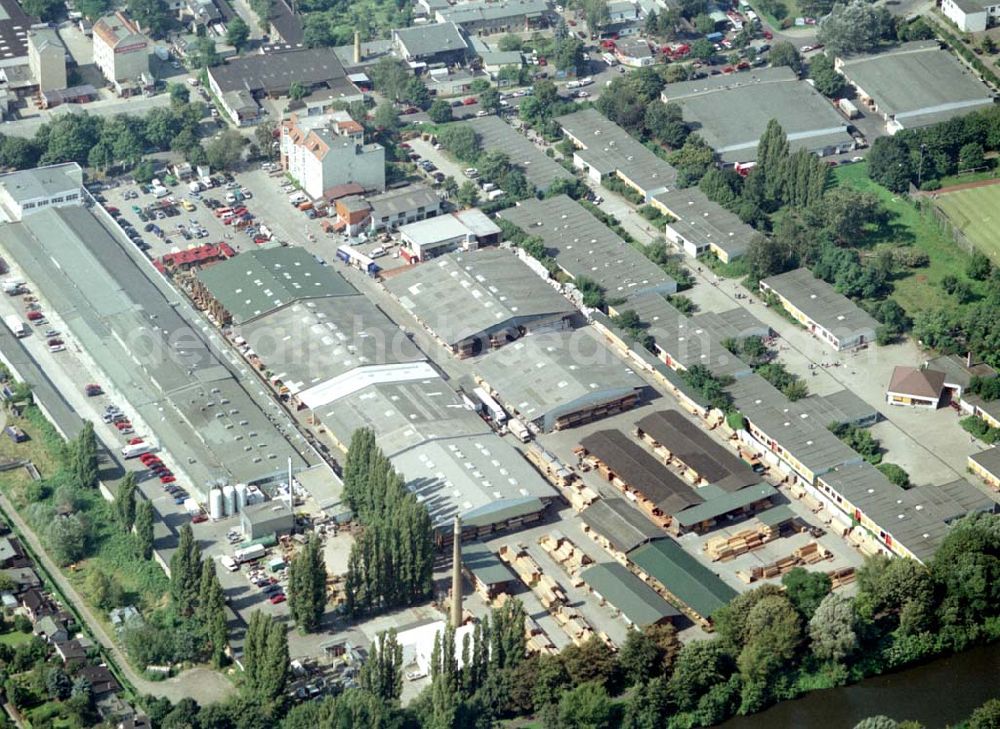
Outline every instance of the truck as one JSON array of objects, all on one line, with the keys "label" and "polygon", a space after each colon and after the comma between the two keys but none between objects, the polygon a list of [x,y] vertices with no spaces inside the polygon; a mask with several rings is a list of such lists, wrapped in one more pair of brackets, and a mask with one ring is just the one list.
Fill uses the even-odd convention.
[{"label": "truck", "polygon": [[4,323],[16,337],[21,338],[27,336],[29,332],[27,325],[16,315],[8,315],[4,317]]},{"label": "truck", "polygon": [[258,560],[264,557],[267,551],[263,544],[258,543],[244,548],[238,549],[234,552],[233,559],[237,564],[241,564]]},{"label": "truck", "polygon": [[473,393],[483,406],[486,414],[490,421],[498,425],[503,423],[507,420],[507,416],[505,412],[492,396],[487,393],[482,387],[477,387],[473,389]]},{"label": "truck", "polygon": [[23,290],[26,285],[26,281],[15,279],[8,279],[3,281],[3,290],[5,294],[12,296],[18,295],[23,292]]},{"label": "truck", "polygon": [[838,107],[843,114],[849,119],[854,119],[860,116],[859,110],[857,108],[849,99],[844,98],[840,98],[837,102]]},{"label": "truck", "polygon": [[511,418],[508,423],[508,430],[523,443],[528,443],[531,439],[531,433],[527,426],[522,421],[517,418]]},{"label": "truck", "polygon": [[122,457],[127,460],[128,459],[135,458],[155,450],[154,446],[143,441],[142,443],[126,444],[121,450]]}]

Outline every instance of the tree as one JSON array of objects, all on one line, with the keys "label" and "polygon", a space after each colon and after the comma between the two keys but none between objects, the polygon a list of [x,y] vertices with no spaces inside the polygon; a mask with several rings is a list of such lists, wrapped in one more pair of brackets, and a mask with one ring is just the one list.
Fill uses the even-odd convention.
[{"label": "tree", "polygon": [[124,601],[124,591],[118,583],[101,569],[93,568],[89,572],[85,582],[88,596],[93,603],[103,610],[109,610],[122,605]]},{"label": "tree", "polygon": [[115,508],[122,529],[126,532],[130,532],[135,522],[136,512],[136,493],[138,489],[134,471],[128,471],[119,486],[115,499]]},{"label": "tree", "polygon": [[974,249],[966,268],[966,272],[969,277],[976,280],[983,281],[987,280],[993,272],[993,266],[991,260],[987,255],[978,249]]},{"label": "tree", "polygon": [[62,700],[68,699],[72,691],[72,681],[68,675],[62,667],[54,667],[49,669],[46,675],[46,686],[49,697],[53,699]]},{"label": "tree", "polygon": [[795,567],[783,576],[781,582],[785,588],[786,594],[791,602],[807,621],[812,617],[821,602],[831,591],[832,585],[830,576],[824,572],[808,571],[801,567]]},{"label": "tree", "polygon": [[416,77],[412,77],[405,84],[402,95],[404,100],[415,106],[425,110],[429,107],[431,100],[430,93],[423,81]]},{"label": "tree", "polygon": [[710,61],[715,54],[715,48],[710,42],[703,38],[699,38],[690,44],[690,52],[691,56],[704,62]]},{"label": "tree", "polygon": [[268,702],[273,701],[283,694],[288,677],[288,648],[284,625],[273,620],[272,616],[256,611],[251,614],[244,645],[244,660],[246,687],[249,695],[259,697]]},{"label": "tree", "polygon": [[[587,59],[584,49],[583,40],[570,36],[558,42],[554,49],[553,60],[556,70],[579,74],[585,73],[587,66]],[[606,8],[604,0],[590,0],[590,2],[602,2]]]},{"label": "tree", "polygon": [[768,56],[771,67],[787,66],[797,73],[801,72],[801,58],[797,49],[789,41],[779,41],[773,44]]},{"label": "tree", "polygon": [[275,124],[267,122],[262,122],[254,127],[254,139],[256,144],[265,158],[273,160],[277,155],[276,141],[274,135],[276,128]]},{"label": "tree", "polygon": [[907,147],[905,141],[895,136],[878,137],[874,142],[866,158],[870,177],[875,181],[892,191],[898,193],[905,192],[914,176],[913,163]]},{"label": "tree", "polygon": [[327,575],[325,562],[318,537],[314,533],[306,545],[293,559],[290,566],[288,600],[291,613],[299,628],[305,632],[316,632],[320,626],[326,604],[326,583]]},{"label": "tree", "polygon": [[838,187],[829,191],[809,209],[809,214],[830,236],[836,244],[847,246],[863,236],[867,228],[880,225],[885,222],[887,214],[879,198],[875,194],[843,187]]},{"label": "tree", "polygon": [[668,690],[672,703],[681,711],[690,711],[696,707],[700,698],[712,687],[725,682],[732,672],[732,661],[720,640],[698,640],[685,644],[680,651],[672,675],[668,681]]},{"label": "tree", "polygon": [[587,682],[569,690],[563,693],[559,700],[558,711],[559,725],[563,727],[572,727],[576,729],[610,729],[613,712],[613,704],[606,689],[598,683]]},{"label": "tree", "polygon": [[666,719],[670,716],[669,695],[666,680],[661,677],[656,677],[639,685],[626,700],[622,722],[623,729],[660,729],[666,725]]},{"label": "tree", "polygon": [[648,635],[633,628],[628,633],[619,655],[619,664],[625,675],[626,683],[631,686],[639,684],[651,676],[656,676],[656,670],[659,666],[660,652],[654,640]]},{"label": "tree", "polygon": [[217,51],[215,40],[207,36],[199,36],[195,39],[193,48],[189,52],[188,57],[191,63],[195,68],[204,69],[216,66],[222,62],[222,58]]},{"label": "tree", "polygon": [[780,594],[768,594],[757,600],[746,614],[747,640],[737,658],[737,663],[743,682],[743,703],[740,710],[755,710],[763,704],[773,686],[773,677],[791,662],[802,639],[801,618],[788,598]]},{"label": "tree", "polygon": [[242,149],[246,141],[245,137],[234,129],[227,128],[205,145],[205,151],[208,163],[212,169],[221,170],[229,170],[234,168],[241,159],[242,155]]},{"label": "tree", "polygon": [[242,50],[247,44],[250,34],[250,29],[246,22],[240,17],[236,16],[226,24],[226,35],[227,43],[235,47],[238,52]]},{"label": "tree", "polygon": [[[181,105],[189,103],[190,99],[190,90],[186,85],[179,83],[168,83],[168,91],[172,105]],[[147,122],[147,130],[148,128],[148,120]]]},{"label": "tree", "polygon": [[93,425],[90,421],[85,421],[80,433],[70,446],[70,468],[74,479],[79,486],[86,488],[90,488],[96,485],[98,480],[98,461],[97,440]]},{"label": "tree", "polygon": [[517,34],[507,33],[498,40],[498,50],[505,52],[521,51],[523,46],[523,41]]},{"label": "tree", "polygon": [[428,110],[428,115],[432,122],[439,124],[443,124],[452,121],[453,117],[452,107],[448,102],[442,99],[436,99],[431,104]]},{"label": "tree", "polygon": [[149,28],[153,36],[162,36],[169,27],[171,20],[171,14],[169,8],[164,0],[127,0],[126,6],[130,17],[142,27]]},{"label": "tree", "polygon": [[792,252],[780,240],[757,233],[751,240],[746,253],[746,260],[751,280],[759,281],[764,278],[784,272],[794,267],[796,260]]},{"label": "tree", "polygon": [[954,523],[938,549],[931,564],[931,570],[935,583],[943,587],[944,596],[938,609],[940,620],[947,625],[960,625],[980,623],[995,614],[995,606],[1000,603],[1000,564],[997,559],[1000,549],[1000,519],[986,514],[976,514],[962,519]]},{"label": "tree", "polygon": [[1000,728],[1000,699],[990,699],[972,713],[968,723],[969,729],[996,729]]},{"label": "tree", "polygon": [[491,113],[498,113],[500,106],[500,93],[495,87],[491,87],[483,91],[479,96],[479,104],[482,109]]},{"label": "tree", "polygon": [[85,556],[89,537],[89,527],[79,512],[64,516],[56,516],[49,526],[47,532],[49,547],[53,557],[60,565],[65,566],[77,561]]},{"label": "tree", "polygon": [[142,558],[148,560],[152,558],[154,545],[154,520],[152,503],[143,497],[137,501],[136,510],[135,527],[136,539],[139,553]]},{"label": "tree", "polygon": [[[904,633],[917,632],[928,627],[934,610],[934,588],[928,568],[912,559],[892,559],[880,554],[866,559],[864,565],[856,572],[858,588],[856,604],[859,615],[869,620],[881,619],[892,625],[898,625]],[[904,626],[902,617],[905,613],[907,618]]]},{"label": "tree", "polygon": [[809,634],[814,655],[820,660],[841,663],[857,650],[859,643],[856,631],[856,619],[853,599],[836,593],[829,593],[820,603],[809,622]]},{"label": "tree", "polygon": [[438,136],[438,140],[441,145],[460,161],[474,164],[480,152],[480,144],[476,132],[468,125],[451,125],[443,129]]},{"label": "tree", "polygon": [[714,20],[706,13],[700,13],[692,21],[695,28],[698,33],[704,35],[711,33],[715,30],[716,24]]},{"label": "tree", "polygon": [[398,60],[390,56],[384,56],[377,63],[370,67],[368,73],[375,89],[389,100],[399,100],[411,76],[407,68]]},{"label": "tree", "polygon": [[848,4],[836,3],[829,14],[820,23],[818,37],[819,42],[827,46],[828,52],[834,56],[874,51],[891,31],[892,27],[891,17],[885,7],[877,7],[864,0],[849,0]]},{"label": "tree", "polygon": [[210,661],[214,667],[221,668],[224,663],[228,644],[228,632],[225,609],[225,598],[212,560],[206,559],[202,564],[200,579],[197,615],[205,639],[209,646]]},{"label": "tree", "polygon": [[844,77],[835,69],[833,58],[825,53],[812,56],[809,62],[809,75],[813,80],[816,89],[825,96],[832,98],[838,97],[842,94],[845,83]]},{"label": "tree", "polygon": [[398,705],[402,690],[402,648],[396,638],[395,629],[380,633],[371,647],[368,659],[362,667],[359,677],[360,686],[374,695],[381,701],[387,704]]},{"label": "tree", "polygon": [[566,647],[561,654],[565,667],[574,684],[580,684],[593,681],[610,690],[614,689],[618,682],[619,671],[615,656],[601,640],[595,635],[580,645],[573,644]]},{"label": "tree", "polygon": [[585,20],[588,28],[593,35],[598,35],[605,24],[609,23],[610,17],[607,0],[583,0],[583,7]]},{"label": "tree", "polygon": [[910,479],[908,474],[903,468],[898,465],[893,463],[884,462],[877,465],[878,470],[892,483],[903,488],[908,488],[910,485]]},{"label": "tree", "polygon": [[93,22],[109,12],[114,5],[108,0],[77,0],[75,7],[81,13],[89,20]]},{"label": "tree", "polygon": [[477,185],[471,180],[466,180],[461,185],[456,196],[456,202],[466,208],[472,207],[476,205],[479,199],[479,190]]},{"label": "tree", "polygon": [[177,549],[171,557],[170,566],[171,599],[175,610],[181,617],[190,617],[194,612],[199,593],[202,567],[201,550],[196,543],[190,523],[185,523],[180,530]]},{"label": "tree", "polygon": [[22,5],[24,12],[28,15],[37,17],[46,22],[54,21],[65,8],[65,4],[56,0],[23,0]]}]

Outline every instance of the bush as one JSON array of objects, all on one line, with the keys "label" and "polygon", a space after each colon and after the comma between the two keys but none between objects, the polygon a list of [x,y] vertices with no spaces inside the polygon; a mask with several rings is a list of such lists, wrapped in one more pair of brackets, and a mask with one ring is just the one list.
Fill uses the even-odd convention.
[{"label": "bush", "polygon": [[877,466],[878,470],[890,481],[896,485],[905,488],[909,488],[911,484],[908,473],[901,467],[896,464],[895,463],[882,463]]}]

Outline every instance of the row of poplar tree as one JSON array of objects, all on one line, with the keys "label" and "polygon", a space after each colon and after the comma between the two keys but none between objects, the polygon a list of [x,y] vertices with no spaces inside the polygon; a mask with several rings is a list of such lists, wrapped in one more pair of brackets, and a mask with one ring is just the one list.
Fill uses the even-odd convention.
[{"label": "row of poplar tree", "polygon": [[363,527],[351,550],[346,578],[346,609],[351,616],[423,602],[432,595],[434,552],[431,521],[426,508],[406,489],[403,477],[394,470],[389,460],[375,442],[375,433],[364,427],[353,434],[346,459],[343,479],[345,498]]}]

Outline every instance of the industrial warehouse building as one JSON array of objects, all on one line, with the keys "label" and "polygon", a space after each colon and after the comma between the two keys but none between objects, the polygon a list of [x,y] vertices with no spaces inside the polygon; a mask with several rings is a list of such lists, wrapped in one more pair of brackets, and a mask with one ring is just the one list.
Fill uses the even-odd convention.
[{"label": "industrial warehouse building", "polygon": [[696,186],[669,190],[652,197],[651,205],[675,220],[666,224],[666,236],[668,241],[679,250],[693,258],[709,252],[724,263],[729,263],[744,256],[756,231],[744,222],[735,214],[710,199]]},{"label": "industrial warehouse building", "polygon": [[657,356],[672,369],[682,371],[697,365],[706,366],[712,374],[721,377],[741,377],[752,373],[751,367],[724,347],[722,342],[727,339],[741,341],[751,336],[768,337],[771,329],[742,307],[720,312],[705,312],[689,316],[681,313],[662,296],[657,294],[640,294],[608,309],[613,314],[620,314],[625,311],[634,311],[654,341],[653,347]]},{"label": "industrial warehouse building", "polygon": [[573,157],[574,167],[583,171],[589,178],[598,183],[610,176],[616,177],[643,196],[646,202],[650,202],[654,196],[674,186],[677,178],[676,170],[633,137],[626,131],[593,108],[587,108],[555,119],[563,133],[576,147]]},{"label": "industrial warehouse building", "polygon": [[549,10],[547,0],[501,0],[497,2],[484,2],[480,0],[472,0],[442,7],[436,10],[435,17],[439,23],[453,23],[469,34],[486,35],[497,33],[524,32],[545,27]]},{"label": "industrial warehouse building", "polygon": [[942,0],[940,7],[943,14],[965,33],[981,32],[994,25],[1000,15],[1000,4],[994,0]]},{"label": "industrial warehouse building", "polygon": [[877,113],[885,120],[888,133],[893,134],[902,129],[913,129],[931,125],[994,104],[994,96],[987,86],[949,52],[942,49],[936,40],[905,43],[881,53],[836,59],[836,67],[857,90],[857,96],[863,106]]},{"label": "industrial warehouse building", "polygon": [[508,157],[511,163],[522,171],[529,182],[540,192],[546,193],[555,181],[571,182],[575,179],[572,174],[543,152],[525,136],[519,133],[509,124],[494,115],[470,119],[462,123],[475,131],[481,149],[488,150],[498,149],[503,151]]},{"label": "industrial warehouse building", "polygon": [[467,408],[455,391],[426,364],[419,376],[408,380],[389,371],[383,379],[373,378],[367,386],[340,393],[310,407],[337,447],[345,451],[354,431],[365,426],[375,430],[380,447],[406,481],[407,488],[427,507],[440,543],[451,541],[454,515],[460,515],[466,537],[485,537],[494,531],[517,527],[540,518],[547,504],[557,498],[556,492],[509,443],[497,436],[475,412]]},{"label": "industrial warehouse building", "polygon": [[760,280],[760,291],[775,295],[784,309],[819,339],[832,346],[834,350],[841,351],[865,345],[875,340],[875,332],[879,325],[878,321],[836,290],[830,284],[816,277],[805,267]]},{"label": "industrial warehouse building", "polygon": [[391,31],[393,46],[398,56],[405,61],[410,62],[462,64],[469,52],[468,44],[460,29],[453,23],[449,22],[431,23]]},{"label": "industrial warehouse building", "polygon": [[[203,501],[209,486],[222,478],[234,483],[259,483],[284,477],[289,457],[295,470],[305,467],[305,460],[245,389],[259,385],[237,379],[198,335],[197,314],[169,287],[135,248],[113,225],[110,219],[79,206],[49,207],[5,228],[5,245],[30,279],[38,283],[45,298],[71,329],[71,334],[94,359],[111,385],[131,402],[151,430],[150,436],[177,457],[192,480],[186,486]],[[142,352],[172,351],[173,357],[142,357]]]},{"label": "industrial warehouse building", "polygon": [[650,587],[633,574],[624,566],[616,562],[596,564],[583,571],[579,576],[595,595],[618,610],[627,623],[639,630],[643,630],[650,626],[668,623],[681,614],[661,597]]},{"label": "industrial warehouse building", "polygon": [[621,556],[650,541],[663,537],[662,531],[628,502],[621,498],[608,499],[602,498],[585,508],[580,514],[582,520],[592,535],[596,535],[606,549]]},{"label": "industrial warehouse building", "polygon": [[70,162],[27,170],[12,172],[0,175],[0,214],[9,221],[16,222],[53,207],[80,206],[83,186],[83,171],[77,163]]},{"label": "industrial warehouse building", "polygon": [[565,329],[576,312],[575,307],[548,283],[539,277],[512,251],[492,249],[465,253],[453,253],[404,271],[386,281],[386,288],[441,342],[459,356],[471,356],[499,346],[532,332]]},{"label": "industrial warehouse building", "polygon": [[[749,477],[739,473],[729,480],[720,479],[718,483],[696,487],[676,475],[636,441],[618,430],[603,430],[592,434],[581,440],[578,452],[584,464],[597,469],[599,473],[639,506],[651,520],[678,536],[690,531],[703,532],[711,530],[719,518],[726,516],[745,516],[769,507],[777,494],[774,488],[756,478],[751,472]],[[732,488],[741,482],[745,484],[743,488]]]},{"label": "industrial warehouse building", "polygon": [[643,293],[670,294],[677,292],[677,283],[659,267],[623,240],[581,205],[564,194],[541,200],[525,200],[498,213],[498,217],[514,225],[527,235],[539,237],[557,266],[573,279],[586,278],[598,284],[610,298],[625,298]]},{"label": "industrial warehouse building", "polygon": [[247,540],[255,540],[274,535],[279,537],[293,532],[295,525],[295,517],[284,500],[275,500],[246,506],[240,513],[241,530]]},{"label": "industrial warehouse building", "polygon": [[461,561],[463,570],[469,578],[478,593],[487,601],[491,601],[500,594],[505,593],[512,594],[516,590],[519,580],[505,563],[500,560],[497,554],[482,542],[476,541],[462,545]]},{"label": "industrial warehouse building", "polygon": [[968,459],[968,467],[971,472],[978,476],[989,485],[994,488],[1000,488],[1000,448],[993,447],[983,451],[970,455]]},{"label": "industrial warehouse building", "polygon": [[498,243],[502,230],[480,210],[473,208],[406,224],[399,228],[401,241],[404,247],[400,253],[410,262],[425,261],[459,250],[475,250],[481,246]]},{"label": "industrial warehouse building", "polygon": [[478,378],[497,395],[503,405],[526,421],[534,423],[544,432],[567,428],[630,409],[639,401],[644,382],[600,340],[593,328],[585,327],[572,331],[540,333],[525,337],[479,358],[473,368]]},{"label": "industrial warehouse building", "polygon": [[684,121],[693,126],[724,163],[732,164],[756,161],[757,145],[771,119],[776,119],[785,131],[791,150],[802,149],[821,156],[843,153],[853,149],[855,144],[844,118],[806,81],[800,79],[792,69],[782,66],[758,69],[730,76],[722,75],[668,84],[660,93],[663,103],[677,103],[682,108]]},{"label": "industrial warehouse building", "polygon": [[229,260],[198,271],[191,284],[194,298],[212,317],[218,325],[243,324],[297,300],[356,295],[357,291],[334,270],[320,263],[302,247],[277,247],[249,251]]}]

